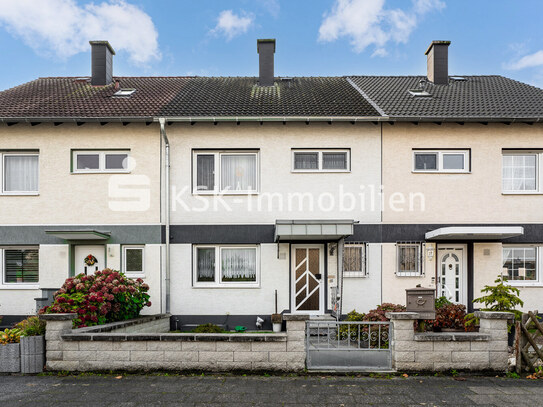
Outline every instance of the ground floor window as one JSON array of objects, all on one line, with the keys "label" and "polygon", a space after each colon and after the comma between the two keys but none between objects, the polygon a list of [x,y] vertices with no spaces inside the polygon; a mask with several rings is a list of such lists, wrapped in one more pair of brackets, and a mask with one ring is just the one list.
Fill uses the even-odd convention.
[{"label": "ground floor window", "polygon": [[0,248],[0,265],[4,284],[37,284],[39,281],[39,251],[37,247],[8,247],[4,248]]},{"label": "ground floor window", "polygon": [[397,254],[397,266],[396,275],[401,276],[419,276],[423,275],[422,258],[422,243],[404,242],[399,242],[396,244]]},{"label": "ground floor window", "polygon": [[123,246],[123,271],[128,277],[134,276],[141,277],[144,273],[144,246]]},{"label": "ground floor window", "polygon": [[193,257],[194,273],[194,286],[238,286],[242,287],[247,286],[256,286],[259,282],[259,259],[258,246],[234,246],[212,245],[199,245],[194,247]]},{"label": "ground floor window", "polygon": [[367,244],[358,242],[345,242],[343,252],[343,277],[367,277]]},{"label": "ground floor window", "polygon": [[540,247],[534,246],[503,246],[503,270],[502,275],[511,282],[525,281],[533,283],[539,282],[540,278],[540,275],[538,263]]}]

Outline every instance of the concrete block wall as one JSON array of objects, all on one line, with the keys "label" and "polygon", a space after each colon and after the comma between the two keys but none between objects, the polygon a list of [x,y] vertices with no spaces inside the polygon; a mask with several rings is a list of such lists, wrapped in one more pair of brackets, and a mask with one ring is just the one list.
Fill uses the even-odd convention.
[{"label": "concrete block wall", "polygon": [[486,371],[506,371],[508,366],[507,319],[512,319],[513,315],[509,313],[485,312],[477,312],[476,316],[480,319],[480,332],[472,332],[416,333],[414,329],[414,322],[420,318],[417,313],[402,312],[389,314],[393,327],[393,334],[391,343],[393,367],[399,371],[448,371],[453,370]]},{"label": "concrete block wall", "polygon": [[305,367],[305,322],[301,320],[287,321],[287,332],[272,334],[215,334],[169,333],[169,316],[163,316],[152,321],[124,326],[120,322],[115,329],[111,329],[114,324],[71,330],[71,319],[60,320],[47,320],[46,336],[47,358],[46,369],[54,371],[98,371],[111,370],[134,371],[166,370],[243,371],[302,371]]}]

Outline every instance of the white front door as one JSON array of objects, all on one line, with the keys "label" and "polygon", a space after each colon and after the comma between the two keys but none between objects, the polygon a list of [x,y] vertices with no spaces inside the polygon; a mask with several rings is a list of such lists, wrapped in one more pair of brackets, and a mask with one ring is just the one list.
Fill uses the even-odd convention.
[{"label": "white front door", "polygon": [[324,278],[323,274],[324,266],[324,250],[323,245],[293,245],[291,254],[292,262],[292,291],[291,295],[292,301],[292,312],[304,314],[323,314],[324,310],[323,306],[324,302]]},{"label": "white front door", "polygon": [[438,246],[438,297],[445,296],[450,302],[466,305],[467,295],[467,269],[465,251],[465,246],[461,245]]},{"label": "white front door", "polygon": [[[89,275],[93,273],[98,270],[102,270],[106,268],[105,259],[105,245],[75,245],[74,256],[75,276],[81,273]],[[92,265],[86,264],[85,260],[89,255],[94,257],[97,261]]]}]

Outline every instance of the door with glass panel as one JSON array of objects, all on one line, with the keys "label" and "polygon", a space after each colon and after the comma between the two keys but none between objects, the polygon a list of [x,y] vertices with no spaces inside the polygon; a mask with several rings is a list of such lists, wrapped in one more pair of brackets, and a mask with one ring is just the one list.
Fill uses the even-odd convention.
[{"label": "door with glass panel", "polygon": [[444,296],[453,303],[466,304],[467,290],[467,281],[465,277],[466,272],[464,250],[463,246],[438,247],[438,297]]},{"label": "door with glass panel", "polygon": [[317,314],[321,314],[324,312],[323,305],[323,283],[324,279],[323,276],[324,258],[322,245],[293,245],[291,254],[292,260],[292,313]]}]

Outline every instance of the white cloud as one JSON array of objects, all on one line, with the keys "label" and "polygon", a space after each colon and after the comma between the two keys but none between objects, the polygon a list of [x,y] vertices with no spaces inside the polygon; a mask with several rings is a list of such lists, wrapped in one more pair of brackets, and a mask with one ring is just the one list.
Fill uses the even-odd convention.
[{"label": "white cloud", "polygon": [[14,36],[18,37],[40,54],[52,54],[65,58],[90,49],[89,40],[108,40],[115,50],[122,50],[127,52],[131,61],[137,64],[144,64],[161,58],[157,40],[158,34],[150,16],[138,7],[121,0],[108,0],[98,4],[92,3],[80,6],[73,0],[40,0],[38,5],[35,0],[2,0],[0,11],[0,23]]},{"label": "white cloud", "polygon": [[331,42],[343,37],[349,38],[355,52],[363,52],[370,44],[376,47],[373,56],[383,56],[388,55],[384,47],[390,41],[397,43],[406,43],[410,35],[417,26],[422,16],[430,11],[442,9],[445,5],[441,0],[412,0],[411,9],[407,11],[398,8],[394,9],[385,8],[385,0],[335,0],[332,10],[324,15],[323,21],[319,29],[319,40],[325,42]]},{"label": "white cloud", "polygon": [[512,62],[506,66],[508,69],[517,70],[539,66],[543,66],[543,49],[532,54],[526,55],[522,57],[516,61]]},{"label": "white cloud", "polygon": [[231,10],[223,10],[218,17],[216,26],[209,32],[216,35],[224,35],[228,41],[229,41],[236,36],[246,33],[253,23],[254,21],[254,15],[249,13],[242,12],[241,14],[237,15]]}]

